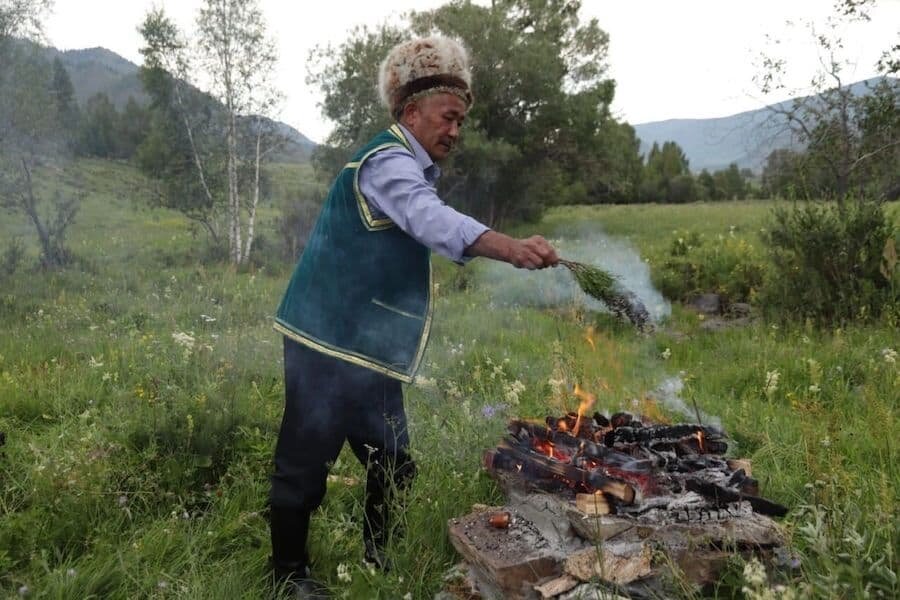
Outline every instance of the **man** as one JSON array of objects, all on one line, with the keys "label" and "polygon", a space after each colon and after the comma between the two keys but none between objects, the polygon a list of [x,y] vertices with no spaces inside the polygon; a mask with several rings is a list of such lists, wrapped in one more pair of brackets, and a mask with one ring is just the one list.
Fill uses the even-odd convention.
[{"label": "man", "polygon": [[461,263],[480,255],[530,269],[554,266],[558,261],[554,248],[539,235],[521,241],[494,231],[445,205],[434,191],[441,169],[434,163],[447,157],[458,141],[460,129],[473,100],[467,54],[457,42],[440,36],[404,42],[393,48],[381,66],[379,87],[382,100],[397,122],[358,151],[336,179],[279,308],[275,328],[285,336],[284,348],[286,405],[276,451],[270,498],[273,563],[276,578],[292,584],[298,592],[310,592],[315,586],[307,579],[309,561],[306,546],[310,515],[324,497],[328,467],[336,459],[345,440],[367,469],[364,534],[366,559],[383,568],[392,492],[407,487],[416,470],[409,454],[401,382],[412,382],[427,341],[432,317],[430,250]]}]

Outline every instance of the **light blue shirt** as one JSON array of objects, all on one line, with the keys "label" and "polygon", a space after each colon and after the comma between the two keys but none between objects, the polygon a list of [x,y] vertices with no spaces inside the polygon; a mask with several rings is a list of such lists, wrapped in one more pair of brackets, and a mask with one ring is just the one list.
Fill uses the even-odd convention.
[{"label": "light blue shirt", "polygon": [[442,172],[418,141],[407,129],[399,125],[413,149],[413,155],[403,148],[389,148],[378,152],[365,161],[359,172],[359,186],[374,218],[389,218],[401,229],[417,241],[439,254],[456,262],[466,262],[470,257],[464,257],[464,251],[489,229],[482,223],[449,207],[438,197],[435,185]]}]

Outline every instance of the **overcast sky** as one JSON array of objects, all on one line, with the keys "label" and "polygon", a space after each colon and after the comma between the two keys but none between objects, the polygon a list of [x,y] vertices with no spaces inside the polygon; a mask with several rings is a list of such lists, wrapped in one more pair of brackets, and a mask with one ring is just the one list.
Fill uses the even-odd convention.
[{"label": "overcast sky", "polygon": [[[583,0],[582,18],[596,17],[610,36],[609,71],[618,84],[613,107],[618,116],[633,124],[675,118],[701,118],[723,116],[756,108],[785,97],[761,98],[752,83],[757,56],[766,46],[766,33],[784,40],[775,48],[789,59],[796,75],[791,84],[801,90],[817,62],[810,36],[801,28],[787,28],[785,21],[822,23],[831,11],[831,0]],[[276,39],[280,54],[278,84],[287,97],[279,118],[318,142],[324,140],[331,128],[317,107],[319,90],[306,84],[306,61],[310,48],[330,43],[339,44],[354,25],[399,22],[403,11],[439,7],[445,0],[370,0],[303,2],[288,0],[261,0],[271,35]],[[184,29],[191,29],[201,0],[57,0],[54,12],[46,22],[48,41],[61,50],[103,46],[140,65],[141,40],[136,28],[149,8],[161,5]],[[846,75],[846,82],[875,76],[874,64],[881,52],[900,40],[900,0],[880,0],[870,22],[845,30],[846,55],[857,63]]]}]

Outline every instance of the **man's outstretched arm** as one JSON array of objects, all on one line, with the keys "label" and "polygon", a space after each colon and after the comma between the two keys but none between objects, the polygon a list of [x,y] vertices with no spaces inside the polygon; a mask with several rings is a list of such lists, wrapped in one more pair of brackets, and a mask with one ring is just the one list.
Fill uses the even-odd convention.
[{"label": "man's outstretched arm", "polygon": [[473,257],[479,256],[507,262],[518,268],[537,269],[554,266],[558,263],[559,259],[554,248],[542,236],[534,236],[524,239],[516,239],[504,234],[489,229],[465,250],[465,255]]}]

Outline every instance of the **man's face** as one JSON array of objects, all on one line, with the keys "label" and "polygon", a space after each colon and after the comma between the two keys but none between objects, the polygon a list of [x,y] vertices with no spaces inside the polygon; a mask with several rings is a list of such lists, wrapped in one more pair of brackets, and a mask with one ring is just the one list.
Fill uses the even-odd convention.
[{"label": "man's face", "polygon": [[456,95],[448,93],[438,93],[426,96],[406,106],[403,112],[402,119],[403,124],[409,129],[434,161],[439,161],[447,157],[452,149],[457,144],[460,129],[464,121],[466,113],[466,103]]}]

